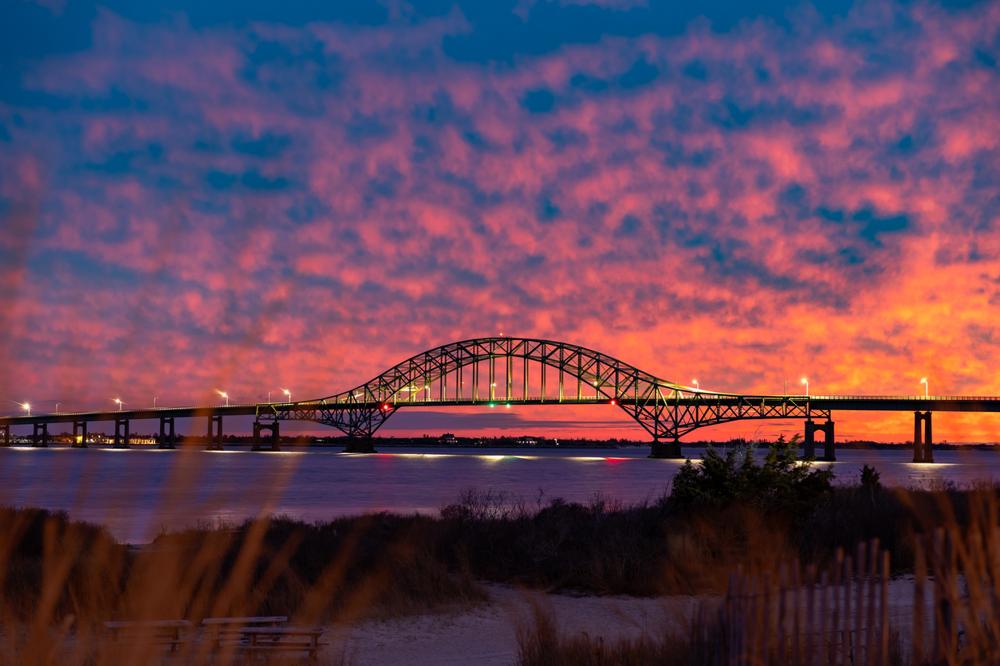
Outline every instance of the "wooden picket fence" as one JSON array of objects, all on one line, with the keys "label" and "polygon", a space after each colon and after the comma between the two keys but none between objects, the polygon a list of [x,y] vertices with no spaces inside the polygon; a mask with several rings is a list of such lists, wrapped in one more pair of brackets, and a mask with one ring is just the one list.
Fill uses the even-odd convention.
[{"label": "wooden picket fence", "polygon": [[[912,641],[912,664],[1000,664],[1000,534],[995,515],[989,526],[960,530],[956,527],[939,528],[928,537],[919,539],[915,551]],[[928,586],[932,595],[930,617],[925,617]]]},{"label": "wooden picket fence", "polygon": [[723,663],[734,664],[886,664],[889,657],[888,587],[889,571],[889,552],[879,550],[877,541],[859,544],[854,557],[838,551],[836,563],[827,571],[818,572],[815,566],[803,568],[797,561],[777,567],[775,571],[753,576],[738,572],[730,577],[729,587],[719,617],[725,654]]},{"label": "wooden picket fence", "polygon": [[709,623],[705,614],[694,623],[707,647],[705,661],[721,665],[751,664],[880,665],[895,663],[918,664],[999,664],[1000,656],[1000,529],[994,528],[960,533],[958,529],[940,529],[916,541],[913,583],[912,623],[908,642],[900,639],[890,627],[889,606],[890,553],[879,548],[878,540],[860,544],[852,555],[839,551],[832,566],[822,571],[793,562],[780,565],[767,572],[749,575],[739,571],[730,577],[727,595]]}]

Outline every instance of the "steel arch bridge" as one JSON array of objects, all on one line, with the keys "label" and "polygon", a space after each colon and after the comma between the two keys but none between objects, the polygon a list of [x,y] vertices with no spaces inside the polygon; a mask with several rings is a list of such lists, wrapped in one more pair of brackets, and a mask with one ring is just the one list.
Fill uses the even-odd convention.
[{"label": "steel arch bridge", "polygon": [[366,440],[401,407],[478,405],[609,404],[619,406],[653,437],[654,446],[665,441],[675,444],[680,437],[698,428],[741,419],[807,418],[830,418],[830,410],[812,405],[807,396],[742,395],[708,391],[667,381],[609,355],[579,345],[544,339],[504,337],[485,337],[450,343],[417,354],[353,389],[315,400],[265,406],[258,416],[275,420],[308,420],[333,426],[351,437]]},{"label": "steel arch bridge", "polygon": [[814,455],[816,431],[824,433],[824,459],[834,460],[834,410],[911,411],[914,415],[914,462],[933,462],[931,412],[938,411],[1000,412],[1000,396],[749,395],[710,391],[669,382],[609,355],[578,345],[552,340],[498,336],[472,339],[446,344],[415,355],[353,389],[314,400],[189,407],[169,407],[89,412],[65,412],[19,416],[0,416],[0,446],[11,446],[13,426],[31,425],[34,446],[47,446],[49,425],[72,422],[74,446],[87,446],[89,423],[113,420],[116,448],[129,446],[131,420],[159,419],[158,447],[173,448],[176,442],[175,422],[176,418],[207,418],[209,448],[223,448],[222,425],[223,416],[254,416],[254,439],[258,448],[278,448],[280,421],[307,420],[335,427],[350,437],[346,451],[372,451],[372,435],[398,410],[407,407],[487,405],[610,404],[622,409],[653,437],[652,457],[681,457],[679,438],[701,427],[745,419],[805,419],[805,457]]}]

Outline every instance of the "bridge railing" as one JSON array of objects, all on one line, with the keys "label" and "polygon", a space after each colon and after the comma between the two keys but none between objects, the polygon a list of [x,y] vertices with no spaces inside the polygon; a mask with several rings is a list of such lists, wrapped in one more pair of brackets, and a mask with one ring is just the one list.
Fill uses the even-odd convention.
[{"label": "bridge railing", "polygon": [[[999,396],[965,395],[951,395],[935,396],[913,395],[839,395],[835,394],[827,395],[814,394],[807,397],[813,400],[901,400],[924,401],[995,401],[1000,400]],[[787,396],[790,397],[806,397],[804,396]]]},{"label": "bridge railing", "polygon": [[[931,395],[811,394],[744,395],[721,393],[702,390],[682,391],[679,401],[700,400],[708,402],[715,400],[805,400],[821,402],[829,400],[842,401],[973,401],[995,402],[1000,400],[1000,396],[966,395]],[[240,409],[264,408],[271,407],[282,409],[321,408],[325,405],[375,404],[379,401],[368,401],[352,400],[350,395],[341,395],[326,399],[288,402],[284,401],[231,403],[227,405],[161,405],[120,410],[124,416],[137,413],[168,413],[174,411]],[[605,395],[559,396],[540,395],[509,396],[498,395],[491,399],[487,396],[467,397],[457,402],[486,405],[499,405],[529,403],[573,404],[596,403],[608,403],[613,399]],[[457,401],[452,397],[411,393],[385,402],[396,406],[413,405],[451,404]],[[35,412],[32,417],[88,417],[96,414],[114,416],[119,410],[69,411],[62,410],[58,412]],[[3,418],[23,418],[29,416],[23,413],[3,415]],[[679,399],[668,394],[665,399],[669,402]],[[622,401],[630,401],[630,396],[620,396]]]},{"label": "bridge railing", "polygon": [[[860,401],[881,400],[932,401],[1000,401],[999,396],[965,395],[926,396],[921,395],[811,394],[749,394],[745,395],[702,391],[683,391],[678,398],[669,394],[665,396],[667,403],[677,399],[684,401],[699,399],[707,401],[714,400],[794,400],[798,401],[817,400],[855,400]],[[493,399],[482,395],[477,398],[464,397],[458,402],[452,397],[441,398],[436,395],[421,396],[418,392],[399,396],[383,402],[397,405],[416,404],[443,404],[459,402],[467,403],[497,404],[531,402],[571,403],[588,402],[607,402],[612,399],[605,395],[559,396],[545,395],[512,396],[496,395]],[[309,406],[353,404],[368,404],[360,400],[352,400],[345,396],[336,396],[330,399],[289,403],[261,403],[261,406],[270,405],[278,407],[290,405]],[[619,399],[630,400],[632,396],[622,395]]]}]

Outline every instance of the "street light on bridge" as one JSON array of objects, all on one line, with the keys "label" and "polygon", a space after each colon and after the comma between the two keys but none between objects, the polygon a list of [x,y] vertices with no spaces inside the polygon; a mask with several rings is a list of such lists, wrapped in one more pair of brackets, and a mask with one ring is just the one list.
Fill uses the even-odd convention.
[{"label": "street light on bridge", "polygon": [[289,389],[285,388],[282,388],[281,390],[283,394],[287,397],[287,402],[291,403],[292,399],[292,395]]},{"label": "street light on bridge", "polygon": [[929,388],[928,381],[927,377],[921,377],[920,382],[924,387],[925,398],[929,396]]},{"label": "street light on bridge", "polygon": [[802,377],[801,379],[801,383],[805,385],[805,394],[808,398],[809,394],[809,382],[807,377]]},{"label": "street light on bridge", "polygon": [[696,378],[691,380],[694,387],[698,390],[700,390],[700,386],[699,382]]},{"label": "street light on bridge", "polygon": [[28,401],[23,403],[18,403],[24,412],[25,411],[27,414],[27,416],[31,416],[31,405]]},{"label": "street light on bridge", "polygon": [[118,408],[118,412],[122,411],[123,401],[119,398],[115,398],[111,400],[116,403]]},{"label": "street light on bridge", "polygon": [[229,396],[227,392],[219,390],[216,390],[219,396],[225,400],[225,406],[229,408]]}]

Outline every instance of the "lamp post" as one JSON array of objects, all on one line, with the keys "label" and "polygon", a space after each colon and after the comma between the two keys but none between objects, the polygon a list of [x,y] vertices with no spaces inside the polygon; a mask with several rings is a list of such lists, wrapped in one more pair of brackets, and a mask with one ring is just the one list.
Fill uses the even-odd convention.
[{"label": "lamp post", "polygon": [[925,398],[929,397],[929,386],[927,377],[922,377],[919,382],[923,385]]},{"label": "lamp post", "polygon": [[801,379],[801,383],[804,384],[805,388],[805,394],[808,398],[809,394],[809,382],[807,377],[802,377]]},{"label": "lamp post", "polygon": [[119,398],[115,398],[111,400],[116,403],[118,408],[117,412],[118,411],[122,411],[123,401]]},{"label": "lamp post", "polygon": [[153,395],[153,409],[155,410],[157,407],[157,402],[158,396]]},{"label": "lamp post", "polygon": [[289,403],[291,403],[292,399],[292,395],[290,390],[286,388],[282,388],[282,393],[286,396],[288,404]]},{"label": "lamp post", "polygon": [[698,390],[700,390],[700,386],[699,382],[696,378],[691,380],[694,387]]},{"label": "lamp post", "polygon": [[23,403],[19,403],[22,409],[22,410],[26,412],[27,416],[31,417],[31,405],[28,401]]},{"label": "lamp post", "polygon": [[223,391],[217,390],[218,395],[225,400],[225,406],[229,408],[229,396],[227,392]]}]

